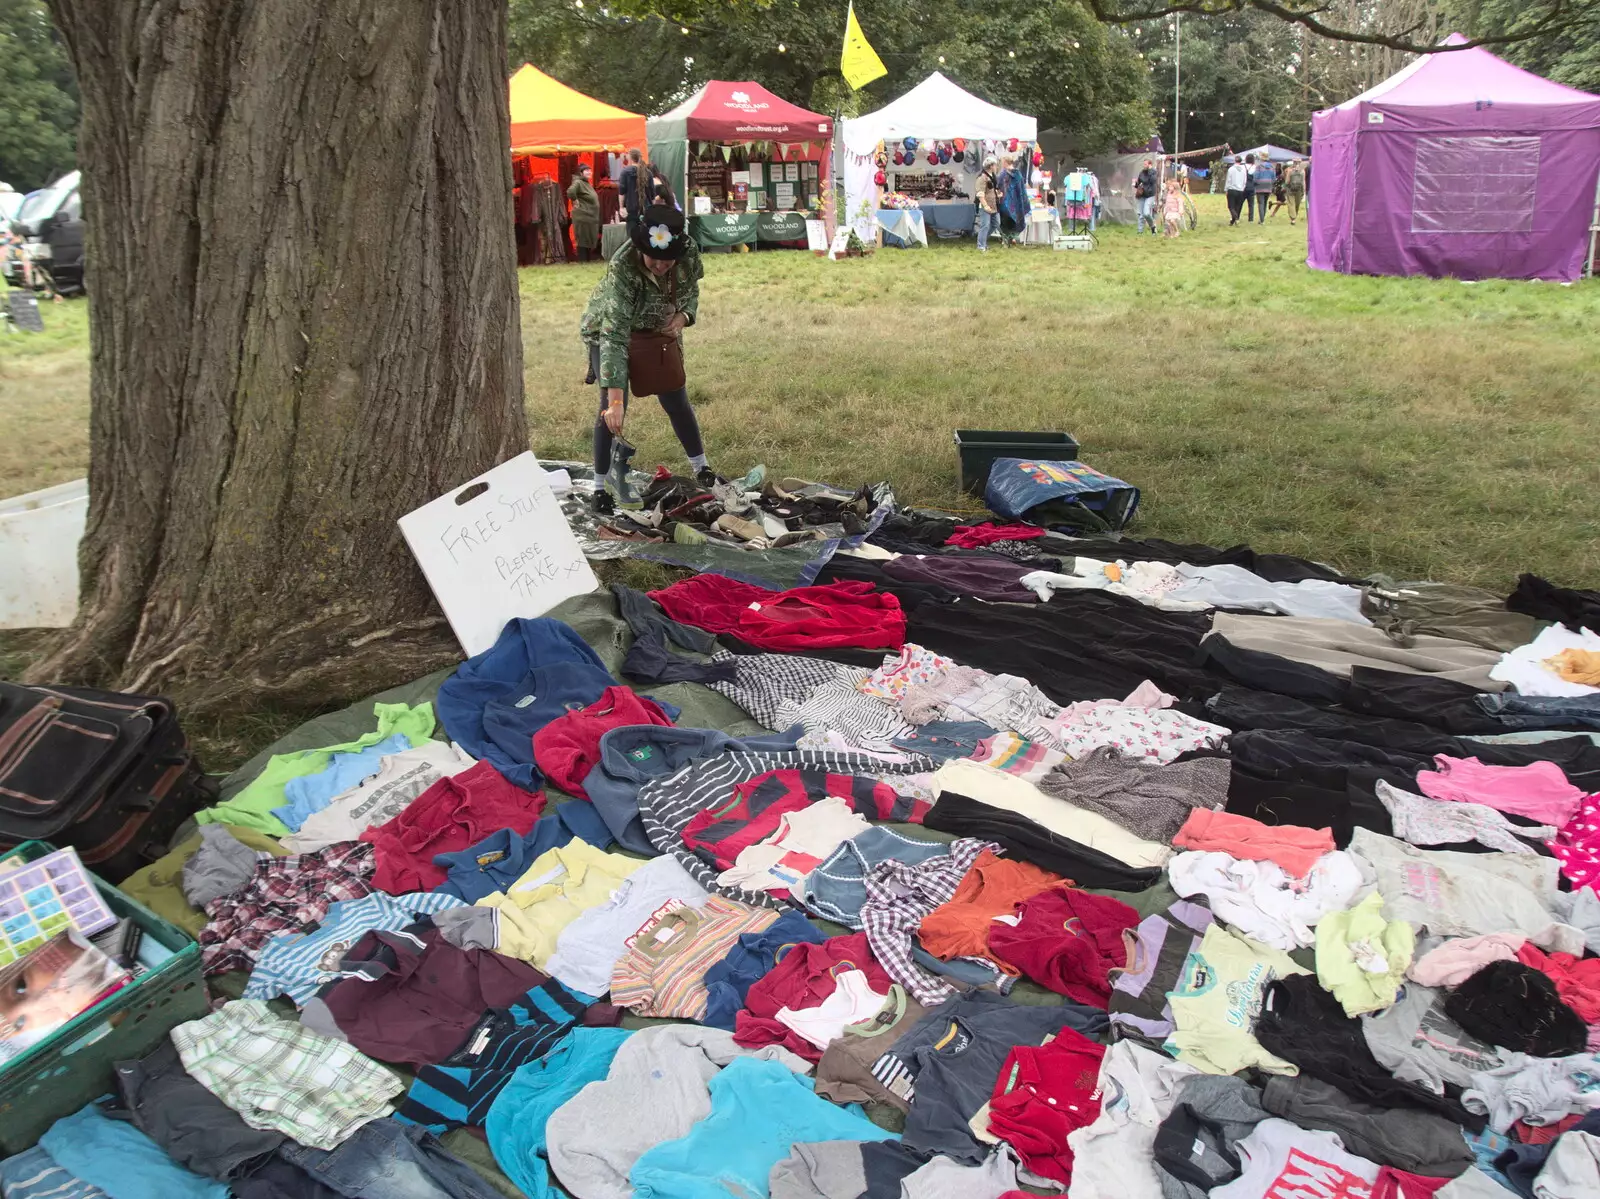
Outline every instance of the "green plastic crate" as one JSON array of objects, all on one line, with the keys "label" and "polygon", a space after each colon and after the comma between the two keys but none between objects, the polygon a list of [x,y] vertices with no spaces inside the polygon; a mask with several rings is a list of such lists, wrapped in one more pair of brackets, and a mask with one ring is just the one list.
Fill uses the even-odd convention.
[{"label": "green plastic crate", "polygon": [[1081,448],[1073,435],[1061,432],[1011,431],[957,429],[954,435],[960,469],[960,483],[963,491],[980,498],[984,495],[990,469],[997,458],[1009,457],[1054,460],[1077,460]]},{"label": "green plastic crate", "polygon": [[[146,1055],[175,1025],[207,1015],[208,1001],[198,944],[186,933],[95,876],[101,894],[119,918],[132,918],[149,938],[173,952],[173,956],[75,1018],[49,1038],[0,1067],[0,1154],[8,1155],[30,1148],[55,1120],[114,1090],[113,1063]],[[30,861],[54,851],[55,846],[34,840],[0,855],[0,859],[18,855]]]}]

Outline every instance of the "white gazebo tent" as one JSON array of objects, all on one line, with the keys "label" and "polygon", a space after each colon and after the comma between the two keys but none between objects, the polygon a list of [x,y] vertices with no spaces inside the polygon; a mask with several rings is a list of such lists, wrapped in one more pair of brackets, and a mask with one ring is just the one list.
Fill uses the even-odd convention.
[{"label": "white gazebo tent", "polygon": [[1037,141],[1037,119],[1010,111],[975,97],[937,71],[909,92],[879,110],[840,124],[845,154],[846,217],[865,241],[874,235],[872,216],[861,219],[862,209],[874,207],[876,163],[872,160],[880,143],[892,144],[908,137],[924,140],[948,139]]}]

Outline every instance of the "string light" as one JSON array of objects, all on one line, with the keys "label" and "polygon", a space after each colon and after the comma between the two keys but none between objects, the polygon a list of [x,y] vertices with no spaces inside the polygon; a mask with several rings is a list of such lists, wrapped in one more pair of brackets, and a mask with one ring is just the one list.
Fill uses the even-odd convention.
[{"label": "string light", "polygon": [[680,26],[680,33],[687,36],[690,32],[687,27]]},{"label": "string light", "polygon": [[939,64],[943,65],[946,61],[945,56],[941,55],[937,57]]},{"label": "string light", "polygon": [[1072,44],[1074,49],[1078,49],[1082,47],[1080,47],[1080,42],[1075,40]]},{"label": "string light", "polygon": [[786,53],[786,45],[783,43],[779,43],[777,49],[780,54]]},{"label": "string light", "polygon": [[1016,55],[1014,50],[1009,52],[1008,57],[1011,59],[1015,59]]}]

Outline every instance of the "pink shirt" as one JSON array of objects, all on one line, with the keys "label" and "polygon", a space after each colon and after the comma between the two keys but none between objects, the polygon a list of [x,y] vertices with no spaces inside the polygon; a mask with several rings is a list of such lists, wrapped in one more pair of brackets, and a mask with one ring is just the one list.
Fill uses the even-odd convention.
[{"label": "pink shirt", "polygon": [[1334,850],[1335,845],[1330,828],[1315,829],[1293,825],[1269,826],[1247,816],[1196,807],[1174,838],[1173,845],[1186,849],[1226,853],[1237,859],[1274,862],[1293,878],[1304,878],[1322,856]]},{"label": "pink shirt", "polygon": [[1569,782],[1563,770],[1553,762],[1539,761],[1523,766],[1486,765],[1475,757],[1463,758],[1435,755],[1436,770],[1418,772],[1417,788],[1426,795],[1439,800],[1483,804],[1505,813],[1522,816],[1560,828],[1576,814],[1584,793]]}]

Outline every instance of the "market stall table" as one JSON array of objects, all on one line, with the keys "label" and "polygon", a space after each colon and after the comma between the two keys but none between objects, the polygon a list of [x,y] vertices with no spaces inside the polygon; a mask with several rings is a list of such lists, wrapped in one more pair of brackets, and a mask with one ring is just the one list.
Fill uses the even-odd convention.
[{"label": "market stall table", "polygon": [[1057,210],[1052,208],[1038,208],[1031,211],[1022,238],[1024,244],[1052,246],[1061,228],[1061,223],[1057,215]]},{"label": "market stall table", "polygon": [[602,226],[601,233],[601,253],[606,262],[610,260],[615,253],[619,249],[629,241],[628,227],[625,223],[618,222]]},{"label": "market stall table", "polygon": [[920,210],[924,215],[926,227],[939,232],[952,232],[969,235],[974,233],[976,221],[976,204],[969,200],[949,200],[945,201],[922,201]]},{"label": "market stall table", "polygon": [[878,209],[875,220],[885,235],[885,244],[908,249],[913,241],[923,246],[928,244],[924,214],[920,209]]}]

